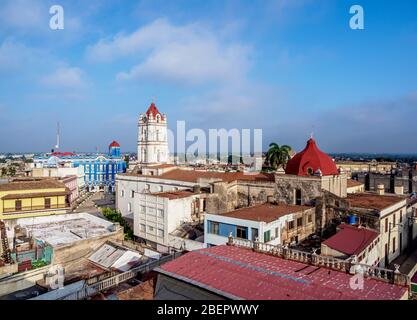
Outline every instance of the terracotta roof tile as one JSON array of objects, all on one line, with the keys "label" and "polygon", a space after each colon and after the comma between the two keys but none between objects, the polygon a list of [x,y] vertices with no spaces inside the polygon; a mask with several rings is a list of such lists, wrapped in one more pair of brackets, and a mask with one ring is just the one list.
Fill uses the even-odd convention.
[{"label": "terracotta roof tile", "polygon": [[244,220],[259,221],[269,223],[274,221],[281,217],[286,215],[304,211],[312,208],[313,207],[282,204],[275,205],[273,204],[264,204],[255,206],[243,208],[233,211],[221,214],[221,216],[225,216]]}]

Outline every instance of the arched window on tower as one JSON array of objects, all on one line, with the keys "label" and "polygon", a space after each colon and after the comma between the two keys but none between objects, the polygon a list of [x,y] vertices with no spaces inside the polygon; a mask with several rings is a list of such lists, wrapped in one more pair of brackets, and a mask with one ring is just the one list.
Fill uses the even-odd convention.
[{"label": "arched window on tower", "polygon": [[159,113],[156,117],[156,120],[158,124],[160,121],[160,116]]}]

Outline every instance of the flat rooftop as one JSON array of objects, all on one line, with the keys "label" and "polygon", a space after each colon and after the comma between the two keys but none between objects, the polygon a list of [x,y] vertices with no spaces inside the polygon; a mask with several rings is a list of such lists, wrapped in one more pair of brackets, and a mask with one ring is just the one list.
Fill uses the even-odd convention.
[{"label": "flat rooftop", "polygon": [[379,210],[383,210],[403,201],[405,202],[406,198],[404,196],[394,195],[379,195],[375,193],[366,192],[362,193],[348,194],[347,199],[351,207],[363,208],[368,209]]},{"label": "flat rooftop", "polygon": [[252,251],[248,249],[223,245],[190,252],[154,270],[160,273],[189,284],[232,299],[261,300],[395,300],[403,298],[407,293],[408,288],[365,277],[363,290],[353,290],[350,286],[351,275],[344,272],[327,269]]},{"label": "flat rooftop", "polygon": [[74,214],[69,214],[43,217],[27,218],[19,219],[18,224],[32,234],[34,238],[48,243],[53,246],[67,245],[81,240],[109,234],[114,231],[114,224],[108,221],[86,213],[76,213]]},{"label": "flat rooftop", "polygon": [[304,211],[312,208],[313,207],[295,205],[279,204],[263,204],[250,207],[241,208],[233,211],[220,214],[220,216],[224,216],[234,218],[245,220],[259,221],[269,223],[274,221],[285,215],[292,214]]},{"label": "flat rooftop", "polygon": [[155,193],[151,193],[151,195],[159,197],[167,198],[171,200],[176,199],[184,198],[197,194],[190,190],[180,190],[178,191],[171,191]]}]

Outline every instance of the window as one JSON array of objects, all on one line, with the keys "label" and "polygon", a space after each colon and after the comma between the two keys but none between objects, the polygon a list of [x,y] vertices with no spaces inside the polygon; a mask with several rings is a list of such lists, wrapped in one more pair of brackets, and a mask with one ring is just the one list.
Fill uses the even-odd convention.
[{"label": "window", "polygon": [[296,205],[300,205],[302,204],[302,200],[301,197],[302,199],[301,189],[296,189],[295,192],[295,203]]},{"label": "window", "polygon": [[297,219],[297,227],[301,227],[303,224],[303,218],[301,217]]},{"label": "window", "polygon": [[150,190],[150,184],[146,184],[146,190]]},{"label": "window", "polygon": [[385,232],[388,232],[388,218],[386,218],[385,221]]},{"label": "window", "polygon": [[396,249],[396,239],[394,236],[392,246],[393,251],[391,252],[395,253]]},{"label": "window", "polygon": [[400,221],[399,219],[400,223],[402,223],[403,219],[402,214],[402,209],[400,212]]},{"label": "window", "polygon": [[310,167],[306,169],[308,170],[307,171],[308,175],[313,175],[314,173],[313,169]]},{"label": "window", "polygon": [[151,226],[148,226],[148,230],[149,232],[153,232],[154,230],[155,229]]},{"label": "window", "polygon": [[158,209],[157,212],[157,216],[161,218],[165,217],[164,216],[164,212],[163,209]]},{"label": "window", "polygon": [[50,209],[51,207],[51,200],[50,198],[46,198],[45,197],[44,202],[45,209]]},{"label": "window", "polygon": [[270,241],[271,239],[271,234],[269,229],[268,231],[264,232],[264,242],[266,243]]},{"label": "window", "polygon": [[145,232],[146,230],[146,226],[144,224],[140,224],[140,230],[141,232]]},{"label": "window", "polygon": [[396,215],[394,212],[393,217],[393,226],[395,226],[396,222]]},{"label": "window", "polygon": [[159,186],[159,191],[162,192],[163,192],[163,186]]},{"label": "window", "polygon": [[238,227],[240,226],[236,227],[236,234],[237,238],[247,239],[247,228],[245,227]]},{"label": "window", "polygon": [[257,240],[255,239],[259,237],[259,233],[257,228],[253,228],[251,229],[252,235],[252,241],[253,241]]},{"label": "window", "polygon": [[308,223],[312,223],[312,214],[309,214],[308,217]]},{"label": "window", "polygon": [[157,236],[160,237],[164,237],[164,230],[160,229],[158,229],[157,232]]},{"label": "window", "polygon": [[132,212],[132,207],[130,201],[128,204],[128,212]]},{"label": "window", "polygon": [[146,207],[142,205],[141,206],[141,213],[145,214],[146,212]]},{"label": "window", "polygon": [[276,227],[275,230],[275,238],[278,238],[279,236],[279,227]]},{"label": "window", "polygon": [[290,221],[287,223],[288,229],[289,230],[295,229],[294,228],[294,221]]},{"label": "window", "polygon": [[124,190],[121,190],[120,196],[123,197],[124,197]]},{"label": "window", "polygon": [[134,198],[135,191],[133,190],[131,190],[131,198]]},{"label": "window", "polygon": [[218,222],[214,222],[210,221],[208,222],[209,226],[209,233],[212,234],[218,235],[219,233],[219,224]]},{"label": "window", "polygon": [[22,201],[20,200],[16,200],[15,203],[15,210],[17,211],[21,211],[22,209]]}]

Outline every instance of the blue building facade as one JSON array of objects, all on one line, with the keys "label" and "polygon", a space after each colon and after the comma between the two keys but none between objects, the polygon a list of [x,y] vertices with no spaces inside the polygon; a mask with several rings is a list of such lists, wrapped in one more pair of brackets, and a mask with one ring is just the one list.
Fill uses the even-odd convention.
[{"label": "blue building facade", "polygon": [[114,192],[115,188],[115,180],[116,174],[125,173],[127,165],[121,154],[120,145],[114,140],[109,146],[109,150],[108,154],[101,154],[79,155],[64,153],[57,153],[53,154],[48,157],[38,157],[34,159],[35,167],[55,168],[54,167],[60,168],[71,167],[75,168],[82,167],[84,171],[85,190],[94,192],[99,191],[110,192]]}]

